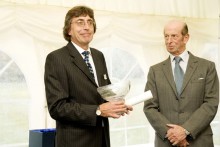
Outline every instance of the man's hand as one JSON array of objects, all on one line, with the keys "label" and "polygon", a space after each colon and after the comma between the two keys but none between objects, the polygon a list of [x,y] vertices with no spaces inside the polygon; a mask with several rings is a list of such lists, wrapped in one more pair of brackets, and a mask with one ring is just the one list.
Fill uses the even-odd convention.
[{"label": "man's hand", "polygon": [[124,101],[116,101],[114,102],[110,102],[104,103],[100,105],[101,116],[106,117],[119,118],[119,117],[124,115],[125,113],[128,114],[130,110],[131,111],[134,109],[130,106],[125,105]]},{"label": "man's hand", "polygon": [[130,105],[126,105],[127,109],[127,111],[125,113],[128,115],[130,111],[133,111],[133,107]]},{"label": "man's hand", "polygon": [[181,141],[175,146],[180,147],[187,147],[189,144],[187,140],[185,139]]},{"label": "man's hand", "polygon": [[[178,147],[178,144],[183,145],[183,144],[187,144],[188,143],[185,138],[186,138],[186,134],[185,133],[184,128],[178,125],[172,124],[167,124],[167,125],[169,128],[167,132],[167,135],[166,136],[170,142],[171,142],[173,146],[177,145]],[[184,142],[181,142],[182,141]]]}]

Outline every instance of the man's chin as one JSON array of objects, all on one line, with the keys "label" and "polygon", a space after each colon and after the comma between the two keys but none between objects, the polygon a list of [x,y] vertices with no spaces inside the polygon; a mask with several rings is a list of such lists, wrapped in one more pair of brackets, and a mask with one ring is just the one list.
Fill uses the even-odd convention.
[{"label": "man's chin", "polygon": [[168,52],[173,53],[171,52],[176,52],[176,49],[174,48],[168,48],[168,50],[167,48]]},{"label": "man's chin", "polygon": [[83,42],[87,44],[91,42],[93,40],[89,37],[87,38],[85,37],[84,37]]}]

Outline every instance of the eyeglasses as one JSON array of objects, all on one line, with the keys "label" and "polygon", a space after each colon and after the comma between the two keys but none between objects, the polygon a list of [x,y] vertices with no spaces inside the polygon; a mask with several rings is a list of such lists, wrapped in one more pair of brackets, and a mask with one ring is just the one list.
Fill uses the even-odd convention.
[{"label": "eyeglasses", "polygon": [[86,21],[82,20],[78,20],[74,22],[77,26],[82,27],[84,27],[86,24],[86,22],[89,27],[90,27],[94,26],[95,22],[92,20],[88,20]]}]

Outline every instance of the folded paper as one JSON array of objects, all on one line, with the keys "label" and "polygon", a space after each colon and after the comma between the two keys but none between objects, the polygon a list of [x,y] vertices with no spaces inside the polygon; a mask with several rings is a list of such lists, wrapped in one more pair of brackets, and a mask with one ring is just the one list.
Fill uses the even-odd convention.
[{"label": "folded paper", "polygon": [[153,98],[152,94],[150,90],[147,91],[141,94],[128,99],[127,99],[125,103],[128,105],[132,105],[132,106],[140,103],[150,99]]}]

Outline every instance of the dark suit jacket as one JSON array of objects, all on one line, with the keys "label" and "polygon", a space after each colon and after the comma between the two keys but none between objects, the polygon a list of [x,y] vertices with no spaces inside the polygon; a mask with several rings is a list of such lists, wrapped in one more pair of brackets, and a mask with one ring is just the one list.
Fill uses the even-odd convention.
[{"label": "dark suit jacket", "polygon": [[[104,128],[105,132],[104,135],[106,139],[106,146],[109,147],[110,145],[109,132],[109,128],[108,119],[101,117],[97,117],[96,112],[98,105],[104,102],[104,101],[98,93],[97,90],[97,85],[91,75],[88,68],[82,58],[80,54],[71,42],[66,45],[62,48],[52,52],[47,56],[45,66],[45,83],[46,95],[49,112],[52,118],[56,120],[56,147],[102,147],[101,143],[102,141],[102,122],[104,122]],[[104,56],[101,52],[95,49],[91,49],[91,51],[96,69],[99,85],[100,86],[110,84],[110,81],[108,77],[107,69]],[[107,76],[107,80],[103,75]]]},{"label": "dark suit jacket", "polygon": [[166,124],[171,123],[180,125],[186,129],[191,133],[191,140],[188,140],[190,144],[190,147],[213,147],[212,131],[210,125],[211,122],[215,116],[217,111],[219,100],[219,82],[217,74],[214,63],[210,61],[200,58],[196,57],[189,53],[190,54],[182,88],[182,92],[180,97],[178,100],[177,92],[173,76],[171,65],[170,58],[158,64],[151,67],[148,74],[148,79],[145,90],[151,90],[154,98],[149,100],[145,102],[144,109],[145,114],[153,128],[155,129],[156,133],[155,143],[155,147],[169,147],[171,146],[168,140],[164,138],[166,134],[167,130]]}]

